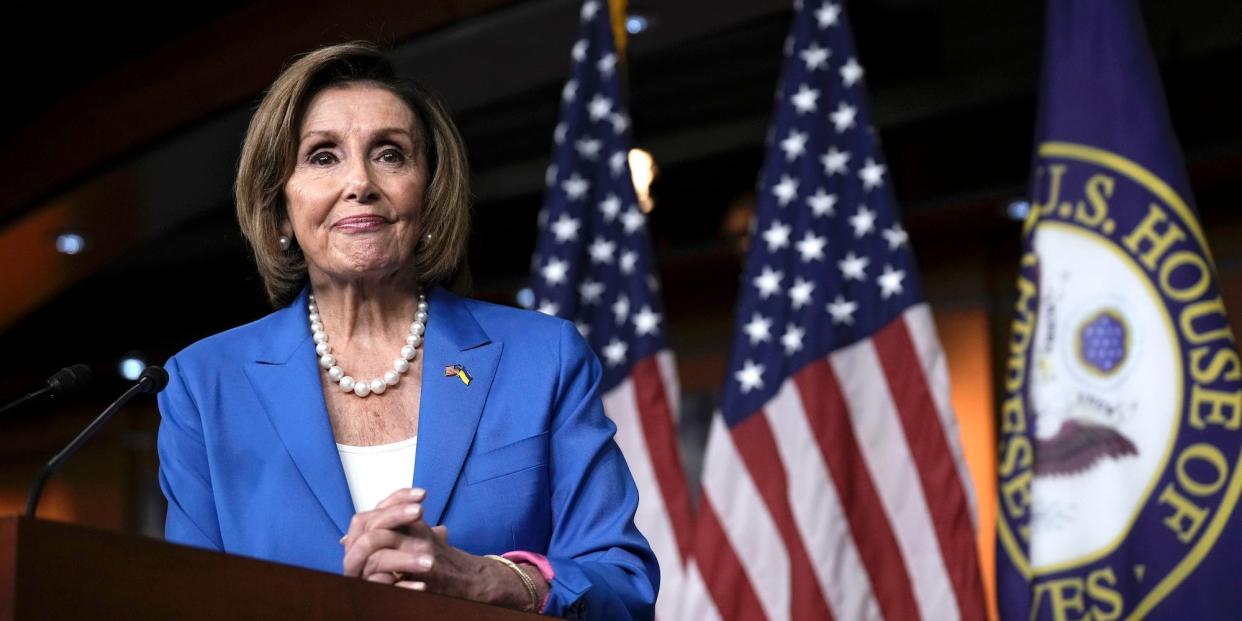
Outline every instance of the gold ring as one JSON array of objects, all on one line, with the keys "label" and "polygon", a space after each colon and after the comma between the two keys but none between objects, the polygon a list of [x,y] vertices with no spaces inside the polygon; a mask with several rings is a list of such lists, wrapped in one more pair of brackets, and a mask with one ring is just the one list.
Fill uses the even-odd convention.
[{"label": "gold ring", "polygon": [[394,570],[390,572],[394,578],[396,582],[401,582],[405,580],[406,576],[403,572]]}]

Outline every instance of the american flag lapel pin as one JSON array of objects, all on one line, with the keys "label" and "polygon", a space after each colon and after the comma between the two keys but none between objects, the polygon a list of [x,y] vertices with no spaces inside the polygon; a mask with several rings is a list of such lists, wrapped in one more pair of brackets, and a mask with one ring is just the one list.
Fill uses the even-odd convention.
[{"label": "american flag lapel pin", "polygon": [[462,365],[454,364],[450,365],[446,365],[444,371],[445,377],[453,377],[455,376],[461,380],[463,384],[468,386],[471,382],[472,378]]}]

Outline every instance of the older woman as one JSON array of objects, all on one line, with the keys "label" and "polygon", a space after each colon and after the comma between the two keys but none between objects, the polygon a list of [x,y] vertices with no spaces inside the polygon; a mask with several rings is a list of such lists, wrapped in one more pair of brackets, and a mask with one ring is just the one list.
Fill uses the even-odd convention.
[{"label": "older woman", "polygon": [[435,98],[398,80],[390,63],[372,46],[353,43],[316,50],[288,66],[258,107],[246,136],[236,186],[237,212],[276,313],[200,341],[169,360],[170,384],[160,396],[160,483],[168,501],[166,537],[172,541],[558,616],[650,618],[659,578],[655,558],[632,522],[638,496],[597,394],[599,363],[570,323],[539,314],[460,298],[443,288],[461,265],[469,221],[467,164],[463,144],[451,121]]}]

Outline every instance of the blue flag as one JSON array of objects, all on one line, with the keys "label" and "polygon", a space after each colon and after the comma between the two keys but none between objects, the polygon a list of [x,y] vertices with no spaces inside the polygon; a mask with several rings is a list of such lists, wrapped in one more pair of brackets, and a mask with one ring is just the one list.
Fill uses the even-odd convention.
[{"label": "blue flag", "polygon": [[998,558],[998,602],[1003,619],[1237,618],[1242,601],[1242,525],[1234,510],[1242,485],[1242,367],[1168,117],[1161,86],[1135,2],[1128,0],[1049,0],[1042,92],[1032,175],[1031,211],[1026,221],[1015,317],[1008,349],[1000,423]]}]

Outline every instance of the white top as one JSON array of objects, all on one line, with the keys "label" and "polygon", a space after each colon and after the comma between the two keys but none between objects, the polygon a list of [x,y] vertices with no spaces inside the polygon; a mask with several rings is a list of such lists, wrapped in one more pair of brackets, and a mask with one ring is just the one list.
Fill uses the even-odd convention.
[{"label": "white top", "polygon": [[381,501],[398,489],[412,487],[417,445],[417,435],[398,442],[371,446],[356,446],[336,444],[355,510],[359,512],[372,510]]}]

